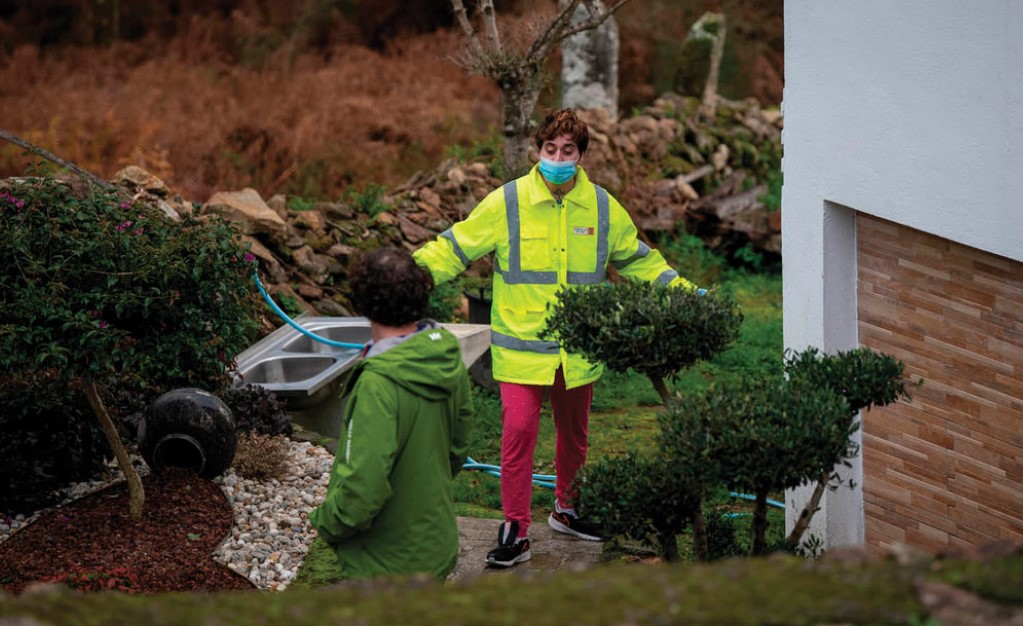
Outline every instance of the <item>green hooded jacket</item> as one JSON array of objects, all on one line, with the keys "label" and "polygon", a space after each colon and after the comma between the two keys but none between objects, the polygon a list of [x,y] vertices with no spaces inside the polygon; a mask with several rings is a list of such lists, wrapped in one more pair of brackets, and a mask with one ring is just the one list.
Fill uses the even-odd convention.
[{"label": "green hooded jacket", "polygon": [[469,381],[456,337],[429,321],[424,329],[395,341],[381,353],[382,341],[353,370],[341,392],[347,396],[338,447],[324,503],[310,513],[310,521],[322,538],[335,548],[344,578],[368,578],[393,574],[429,573],[443,580],[455,568],[458,552],[458,531],[452,501],[452,482],[467,458],[472,415]]}]

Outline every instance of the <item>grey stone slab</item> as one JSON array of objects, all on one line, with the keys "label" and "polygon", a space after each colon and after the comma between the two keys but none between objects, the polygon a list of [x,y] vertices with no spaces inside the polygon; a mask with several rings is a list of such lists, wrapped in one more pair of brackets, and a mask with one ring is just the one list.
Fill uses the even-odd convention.
[{"label": "grey stone slab", "polygon": [[485,575],[503,575],[513,571],[529,571],[533,572],[588,568],[599,563],[604,543],[587,541],[553,531],[548,525],[546,519],[535,520],[530,527],[531,559],[512,568],[502,569],[488,568],[485,563],[486,553],[497,545],[498,530],[501,520],[458,517],[460,551],[458,565],[448,580],[463,581]]}]

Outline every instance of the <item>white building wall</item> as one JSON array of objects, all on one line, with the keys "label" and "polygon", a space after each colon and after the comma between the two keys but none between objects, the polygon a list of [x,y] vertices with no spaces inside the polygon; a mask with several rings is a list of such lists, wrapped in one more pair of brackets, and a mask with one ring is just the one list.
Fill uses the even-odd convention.
[{"label": "white building wall", "polygon": [[[785,0],[784,178],[782,218],[785,346],[798,351],[812,344],[830,352],[857,346],[856,315],[855,214],[861,212],[1023,262],[1023,75],[1023,3],[1018,0],[898,0]],[[858,489],[829,492],[811,528],[830,547],[863,543],[863,493]],[[787,495],[789,528],[809,494],[807,488]],[[851,471],[857,486],[862,483],[859,463]]]}]

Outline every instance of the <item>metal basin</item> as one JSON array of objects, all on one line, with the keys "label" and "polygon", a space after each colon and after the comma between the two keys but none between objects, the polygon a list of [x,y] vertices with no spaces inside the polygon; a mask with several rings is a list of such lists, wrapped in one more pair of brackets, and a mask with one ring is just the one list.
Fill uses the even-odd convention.
[{"label": "metal basin", "polygon": [[337,358],[322,356],[294,355],[296,356],[272,356],[251,365],[243,374],[245,382],[254,384],[267,385],[277,383],[294,383],[308,380],[321,375],[330,367],[337,363]]},{"label": "metal basin", "polygon": [[[293,421],[303,427],[329,437],[338,437],[345,400],[339,392],[350,370],[361,358],[361,349],[332,346],[313,339],[288,324],[277,329],[237,356],[238,370],[244,383],[257,384],[271,391],[284,402]],[[362,345],[371,339],[370,322],[364,317],[301,317],[295,320],[306,331],[333,341]],[[477,360],[489,347],[489,326],[477,324],[444,324],[446,328],[456,336],[461,347],[463,359],[467,367]]]},{"label": "metal basin", "polygon": [[[317,323],[312,325],[313,327],[304,326],[316,335],[333,341],[356,344],[364,344],[371,339],[369,325],[357,325],[323,326]],[[296,332],[296,336],[288,341],[282,346],[282,350],[288,352],[311,353],[336,353],[340,351],[347,351],[343,348],[335,347]]]}]

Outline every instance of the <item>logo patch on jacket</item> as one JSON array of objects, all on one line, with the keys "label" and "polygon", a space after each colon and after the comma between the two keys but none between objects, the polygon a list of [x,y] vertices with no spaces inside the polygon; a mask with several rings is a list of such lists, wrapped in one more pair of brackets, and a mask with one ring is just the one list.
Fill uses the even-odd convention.
[{"label": "logo patch on jacket", "polygon": [[593,236],[595,231],[593,227],[574,227],[572,232],[576,235],[589,236]]}]

